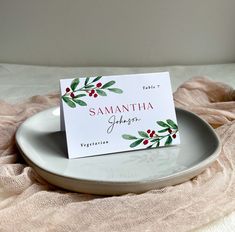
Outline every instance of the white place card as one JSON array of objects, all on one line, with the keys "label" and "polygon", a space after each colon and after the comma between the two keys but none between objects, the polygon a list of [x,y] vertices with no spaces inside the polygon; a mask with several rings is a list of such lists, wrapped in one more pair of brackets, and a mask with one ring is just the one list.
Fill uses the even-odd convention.
[{"label": "white place card", "polygon": [[132,150],[156,148],[163,146],[175,145],[180,143],[180,139],[174,105],[169,73],[167,72],[156,73],[123,75],[107,76],[85,77],[70,79],[64,79],[60,80],[61,96],[61,128],[65,130],[67,143],[68,155],[69,158],[77,158]]}]

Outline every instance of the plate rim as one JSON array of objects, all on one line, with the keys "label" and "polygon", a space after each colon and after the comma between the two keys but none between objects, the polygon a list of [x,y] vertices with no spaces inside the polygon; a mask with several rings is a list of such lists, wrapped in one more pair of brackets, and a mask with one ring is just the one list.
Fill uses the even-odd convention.
[{"label": "plate rim", "polygon": [[[151,178],[148,178],[142,179],[138,181],[117,181],[99,180],[95,180],[82,178],[78,178],[66,175],[62,175],[47,169],[39,164],[31,160],[27,154],[22,148],[19,143],[19,135],[22,129],[22,128],[26,122],[39,114],[43,114],[47,111],[52,111],[60,107],[58,106],[50,108],[49,108],[45,110],[41,111],[26,119],[18,128],[15,135],[15,139],[17,148],[28,165],[28,160],[32,163],[37,167],[48,173],[65,178],[67,178],[78,181],[84,183],[94,184],[95,183],[99,183],[111,185],[124,185],[149,184],[159,182],[173,180],[171,179],[179,178],[184,176],[189,175],[194,172],[201,170],[202,171],[218,158],[222,146],[220,140],[218,136],[210,124],[200,117],[194,113],[178,107],[175,107],[175,110],[182,111],[187,114],[189,114],[194,117],[201,121],[212,133],[213,134],[215,139],[216,139],[216,144],[217,146],[213,153],[212,153],[206,158],[200,162],[187,169],[165,176],[161,177],[157,177],[151,176]],[[85,157],[88,158],[90,157]]]}]

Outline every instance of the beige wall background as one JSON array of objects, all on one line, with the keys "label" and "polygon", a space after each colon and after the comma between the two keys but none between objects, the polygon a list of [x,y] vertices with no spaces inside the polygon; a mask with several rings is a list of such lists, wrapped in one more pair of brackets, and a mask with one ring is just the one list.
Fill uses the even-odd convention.
[{"label": "beige wall background", "polygon": [[128,0],[19,0],[0,0],[0,62],[28,64],[74,66],[150,66],[173,65],[205,64],[235,62],[235,0],[229,0]]}]

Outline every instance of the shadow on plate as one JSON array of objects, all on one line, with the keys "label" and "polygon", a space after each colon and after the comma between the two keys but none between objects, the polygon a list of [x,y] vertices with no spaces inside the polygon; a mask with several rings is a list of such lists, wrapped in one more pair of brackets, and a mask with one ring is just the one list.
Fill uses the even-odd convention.
[{"label": "shadow on plate", "polygon": [[58,132],[54,132],[41,135],[40,134],[38,135],[33,138],[35,140],[34,143],[35,144],[42,150],[43,147],[46,147],[45,151],[46,150],[51,155],[58,156],[66,158],[68,158],[67,151],[66,137],[65,132],[57,131]]}]

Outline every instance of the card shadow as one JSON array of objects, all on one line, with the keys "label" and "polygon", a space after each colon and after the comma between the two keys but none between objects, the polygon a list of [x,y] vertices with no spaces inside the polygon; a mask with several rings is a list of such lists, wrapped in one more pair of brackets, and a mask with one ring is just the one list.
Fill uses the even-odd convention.
[{"label": "card shadow", "polygon": [[59,157],[68,158],[67,149],[66,137],[65,132],[59,131],[55,132],[54,132],[41,135],[38,135],[34,137],[35,143],[41,149],[39,150],[44,150],[50,154],[50,156],[55,156]]}]

